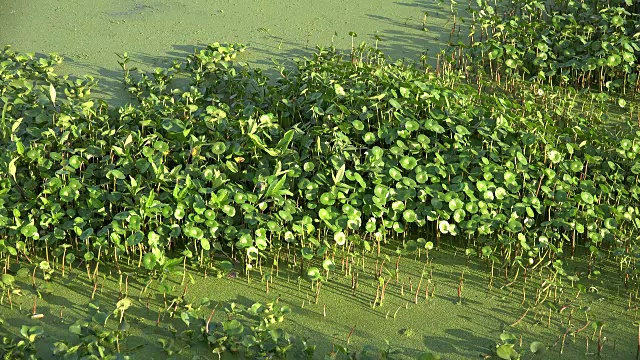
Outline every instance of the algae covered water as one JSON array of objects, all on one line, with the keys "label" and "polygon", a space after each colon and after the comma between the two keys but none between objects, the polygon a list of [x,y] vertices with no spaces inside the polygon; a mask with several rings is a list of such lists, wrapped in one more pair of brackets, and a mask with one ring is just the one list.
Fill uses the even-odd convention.
[{"label": "algae covered water", "polygon": [[[59,71],[63,74],[90,74],[100,81],[99,93],[118,102],[126,95],[120,83],[121,71],[118,65],[118,55],[128,52],[136,66],[146,69],[168,65],[211,42],[242,43],[249,46],[243,60],[262,67],[271,66],[271,59],[285,62],[312,52],[316,45],[327,46],[333,45],[347,50],[351,45],[350,31],[357,33],[356,44],[362,41],[374,43],[376,35],[380,40],[379,47],[395,59],[406,57],[416,60],[420,53],[428,50],[433,54],[445,44],[449,35],[443,28],[449,17],[447,7],[430,1],[391,1],[387,0],[321,1],[204,0],[198,1],[177,0],[121,1],[3,1],[0,6],[0,44],[12,44],[17,51],[44,53],[57,52],[66,59]],[[427,31],[423,28],[424,11],[429,13]]]},{"label": "algae covered water", "polygon": [[[132,299],[126,311],[129,330],[120,345],[120,351],[131,358],[160,359],[211,358],[213,347],[202,342],[201,327],[206,319],[221,323],[232,317],[255,326],[261,317],[251,310],[273,303],[288,309],[281,327],[295,337],[295,346],[287,353],[290,359],[306,358],[303,342],[314,346],[316,356],[336,352],[336,345],[346,343],[365,350],[365,358],[379,359],[381,350],[393,359],[417,359],[426,351],[441,355],[442,359],[468,359],[484,356],[490,359],[497,345],[510,340],[525,352],[532,343],[540,343],[549,349],[535,357],[547,359],[582,359],[596,355],[598,343],[593,324],[605,323],[603,355],[611,359],[632,359],[636,332],[631,320],[633,315],[619,295],[621,285],[614,268],[602,267],[602,278],[582,282],[591,288],[583,293],[569,283],[550,288],[552,292],[537,299],[538,290],[550,283],[545,271],[531,275],[526,283],[501,276],[490,279],[487,264],[470,259],[457,249],[432,251],[429,263],[413,254],[399,258],[397,282],[394,275],[387,286],[385,300],[372,308],[377,286],[376,260],[369,256],[359,259],[351,271],[358,272],[359,284],[357,291],[352,290],[351,277],[338,267],[328,278],[316,303],[314,287],[296,271],[281,269],[268,286],[257,268],[246,276],[242,273],[233,278],[189,271],[185,279],[178,273],[162,278],[136,276],[136,267],[106,268],[95,289],[83,269],[68,269],[64,277],[57,272],[48,286],[38,276],[35,280],[38,291],[31,288],[31,279],[26,271],[17,277],[16,286],[25,290],[19,295],[14,295],[12,309],[8,307],[6,296],[0,309],[4,325],[17,330],[23,325],[43,327],[44,332],[37,345],[39,355],[49,359],[53,349],[62,348],[61,343],[74,344],[79,336],[67,330],[89,318],[99,331],[117,328],[118,316],[115,305],[122,298]],[[30,319],[35,296],[37,300],[36,312],[45,316],[39,319]],[[457,291],[462,275],[464,289],[459,299]],[[176,299],[184,299],[174,313],[172,308]],[[238,359],[228,351],[221,355],[227,359]],[[398,257],[392,252],[386,253],[394,261]]]}]

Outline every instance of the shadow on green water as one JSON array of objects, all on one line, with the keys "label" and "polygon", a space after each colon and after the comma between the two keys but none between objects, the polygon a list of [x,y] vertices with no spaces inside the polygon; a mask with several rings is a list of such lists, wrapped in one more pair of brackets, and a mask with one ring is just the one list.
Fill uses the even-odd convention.
[{"label": "shadow on green water", "polygon": [[[75,4],[54,4],[41,0],[27,4],[9,3],[0,5],[0,22],[11,25],[0,36],[0,43],[12,43],[18,51],[58,52],[66,59],[60,72],[78,76],[86,72],[96,77],[100,84],[96,91],[101,98],[109,99],[116,105],[124,105],[132,100],[123,89],[117,54],[128,51],[135,65],[146,70],[165,65],[213,42],[239,42],[247,45],[247,51],[241,60],[265,69],[271,67],[273,58],[280,63],[291,64],[290,60],[311,54],[317,45],[327,47],[333,45],[348,52],[351,42],[350,31],[357,34],[356,45],[363,41],[374,43],[380,37],[379,47],[394,59],[407,58],[418,61],[421,53],[428,50],[432,55],[445,45],[448,38],[446,24],[450,17],[448,4],[422,0],[394,2],[374,1],[359,1],[350,3],[332,2],[327,4],[278,2],[267,5],[250,1],[198,5],[183,1],[172,2],[161,0],[146,4],[97,2],[89,8]],[[425,11],[430,14],[425,30],[423,30],[423,15]],[[332,11],[330,17],[320,16],[316,10]],[[288,14],[288,21],[282,22],[282,14]]]},{"label": "shadow on green water", "polygon": [[[211,301],[197,312],[200,319],[206,318],[215,304],[219,303],[213,319],[222,322],[232,301],[241,309],[249,309],[256,301],[264,304],[276,300],[294,310],[283,323],[286,330],[298,339],[305,338],[317,346],[317,354],[330,352],[334,344],[344,346],[352,328],[351,346],[361,348],[368,343],[385,350],[387,341],[399,352],[394,358],[410,359],[427,350],[451,359],[465,359],[491,353],[503,330],[523,338],[522,353],[532,341],[540,341],[550,348],[545,355],[546,359],[582,359],[587,351],[586,340],[594,331],[591,327],[566,339],[561,358],[559,341],[571,320],[575,329],[588,325],[585,310],[590,322],[599,321],[605,324],[604,333],[607,338],[603,351],[604,357],[631,358],[635,349],[633,320],[621,291],[618,271],[612,263],[602,261],[599,278],[581,278],[579,283],[594,290],[578,294],[578,287],[565,283],[549,296],[549,305],[556,306],[553,312],[532,306],[537,290],[542,288],[548,279],[547,271],[530,273],[525,284],[522,277],[513,283],[513,271],[506,276],[497,271],[490,291],[487,264],[474,258],[468,259],[459,249],[446,247],[430,254],[431,263],[426,268],[416,305],[415,295],[425,264],[424,254],[419,259],[415,253],[403,253],[399,265],[398,282],[392,275],[382,305],[371,306],[376,294],[375,256],[366,255],[364,272],[356,263],[352,270],[359,273],[359,285],[354,296],[350,278],[338,266],[321,288],[316,305],[315,292],[306,276],[298,279],[298,267],[287,268],[284,261],[267,294],[259,269],[252,270],[248,281],[241,268],[236,267],[237,276],[217,278],[212,271],[206,279],[202,271],[190,267],[184,285],[181,273],[168,274],[165,278],[149,277],[133,266],[121,262],[122,280],[114,267],[101,266],[93,301],[102,311],[111,312],[119,299],[127,295],[133,302],[126,315],[132,330],[124,345],[130,355],[144,354],[156,359],[166,356],[157,341],[161,338],[173,338],[178,347],[187,348],[179,356],[212,354],[204,343],[184,340],[179,335],[190,329],[197,330],[196,321],[189,327],[180,319],[180,310],[172,318],[169,304],[183,293],[187,305],[196,307],[205,298]],[[31,275],[18,277],[16,285],[24,295],[13,297],[13,310],[5,302],[0,308],[6,328],[17,330],[24,324],[44,326],[46,337],[38,349],[46,359],[52,342],[61,339],[76,341],[68,329],[76,320],[86,318],[94,286],[84,270],[77,266],[63,277],[57,268],[47,289],[39,271],[35,278],[37,291],[33,289]],[[584,260],[568,261],[567,272],[583,272],[587,265]],[[383,268],[394,271],[396,254],[393,250],[382,253],[390,258]],[[30,318],[34,297],[37,298],[37,312],[45,316],[39,320]],[[462,271],[465,274],[461,305],[457,292]],[[289,358],[300,358],[302,350],[297,344]],[[240,316],[250,322],[257,321],[253,314]],[[160,283],[167,284],[166,301]],[[422,290],[426,284],[429,290],[428,299]],[[529,300],[522,301],[524,288]],[[269,272],[268,264],[263,264],[263,272]],[[319,265],[312,260],[305,267]],[[590,353],[595,345],[592,339]]]}]

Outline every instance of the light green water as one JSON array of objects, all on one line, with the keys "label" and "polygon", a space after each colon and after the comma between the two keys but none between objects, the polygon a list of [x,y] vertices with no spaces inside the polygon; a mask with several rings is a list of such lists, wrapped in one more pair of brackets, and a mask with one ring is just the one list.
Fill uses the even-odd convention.
[{"label": "light green water", "polygon": [[[188,290],[186,296],[188,303],[198,304],[206,297],[227,307],[231,301],[248,308],[255,302],[267,303],[278,297],[280,302],[293,308],[284,323],[285,329],[298,338],[305,337],[318,347],[317,355],[328,353],[333,343],[344,346],[351,328],[355,326],[350,345],[360,349],[368,343],[383,348],[387,339],[399,352],[392,358],[409,359],[424,351],[438,353],[445,359],[469,359],[491,354],[503,330],[515,334],[524,359],[533,358],[527,349],[532,341],[539,341],[551,348],[536,358],[553,359],[582,359],[593,356],[597,347],[597,339],[591,326],[573,336],[568,334],[561,357],[561,336],[569,326],[575,331],[589,322],[601,321],[605,324],[602,357],[608,359],[630,359],[634,357],[637,338],[636,313],[628,308],[619,274],[614,267],[600,266],[600,278],[580,280],[590,291],[581,294],[567,281],[555,291],[550,292],[548,302],[558,306],[549,314],[546,305],[540,305],[528,312],[517,325],[512,326],[535,300],[536,290],[546,281],[537,274],[529,274],[526,287],[521,273],[517,282],[505,287],[512,279],[507,280],[497,269],[492,289],[488,288],[489,270],[485,264],[466,257],[452,249],[445,251],[431,251],[432,264],[425,268],[425,256],[416,259],[415,254],[407,254],[400,259],[398,283],[393,274],[382,306],[371,308],[378,285],[374,273],[375,258],[367,256],[364,271],[359,266],[352,269],[359,272],[359,287],[354,296],[351,289],[351,278],[340,273],[340,259],[336,257],[338,268],[322,287],[317,304],[309,281],[304,276],[298,285],[297,274],[282,269],[271,285],[269,295],[257,269],[251,272],[251,281],[240,275],[235,279],[209,277],[204,279],[202,272],[192,273],[193,283],[187,278]],[[57,339],[75,339],[66,329],[76,320],[85,318],[92,287],[83,268],[63,277],[57,268],[51,281],[53,285],[51,293],[43,293],[38,302],[38,312],[46,315],[40,320],[29,319],[35,293],[31,288],[31,278],[18,279],[25,296],[14,298],[14,309],[9,309],[6,300],[0,308],[0,314],[14,334],[24,324],[45,326],[45,336],[39,346],[41,355],[49,358],[51,343]],[[134,304],[126,313],[133,330],[121,349],[134,358],[167,358],[156,341],[160,338],[172,338],[167,326],[172,325],[180,332],[186,328],[178,316],[172,319],[166,316],[157,328],[158,310],[164,307],[162,297],[157,291],[159,282],[155,281],[142,293],[148,279],[143,273],[134,268],[129,270],[128,293]],[[118,299],[120,277],[113,273],[96,292],[96,298],[102,306],[101,311],[112,311]],[[191,344],[177,337],[176,348],[186,348],[177,358],[211,354],[202,342]],[[181,273],[170,277],[170,299],[182,293]],[[462,271],[464,275],[462,304],[458,304],[457,289]],[[392,260],[383,267],[395,275],[395,255],[389,252]],[[423,268],[425,272],[417,303],[414,294]],[[213,320],[223,321],[226,313],[219,307]],[[570,272],[584,270],[584,264],[568,266]],[[207,306],[198,314],[206,319],[212,306]],[[425,301],[423,288],[429,284],[430,297]],[[524,286],[527,303],[521,305]],[[406,337],[405,330],[409,328],[414,335]],[[298,347],[292,354],[293,358],[300,355]],[[37,275],[38,287],[44,281]],[[589,310],[588,321],[584,311]],[[149,311],[146,305],[149,294]],[[587,352],[587,337],[590,344]]]},{"label": "light green water", "polygon": [[[192,52],[196,48],[215,42],[242,43],[249,46],[242,60],[261,67],[269,66],[272,58],[285,62],[313,51],[316,45],[330,46],[333,37],[335,47],[349,49],[351,45],[350,31],[357,33],[356,46],[361,40],[373,44],[377,34],[382,40],[378,46],[392,57],[416,59],[427,49],[432,55],[449,40],[449,30],[443,30],[450,19],[450,11],[447,5],[439,5],[433,0],[375,0],[325,1],[303,0],[296,1],[228,0],[203,1],[177,0],[68,1],[64,0],[10,0],[0,2],[0,45],[12,44],[17,51],[43,53],[57,52],[65,57],[65,63],[59,70],[60,74],[93,75],[100,81],[99,93],[103,97],[115,99],[114,103],[121,103],[124,95],[120,81],[121,77],[117,54],[128,52],[136,62],[135,67],[148,68],[165,65]],[[423,17],[426,10],[428,14],[427,31],[423,30]]]}]

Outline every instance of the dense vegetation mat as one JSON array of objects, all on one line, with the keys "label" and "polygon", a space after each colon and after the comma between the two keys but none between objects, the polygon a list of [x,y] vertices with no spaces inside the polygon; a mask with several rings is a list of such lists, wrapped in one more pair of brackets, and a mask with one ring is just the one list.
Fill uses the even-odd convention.
[{"label": "dense vegetation mat", "polygon": [[[580,278],[563,270],[568,255],[587,252],[587,276],[599,273],[598,264],[608,257],[617,260],[626,284],[637,281],[640,178],[640,141],[634,121],[638,111],[638,11],[630,1],[590,2],[480,1],[472,9],[471,40],[437,56],[437,67],[388,61],[380,51],[363,44],[347,54],[324,48],[292,69],[279,67],[277,80],[235,59],[243,46],[213,44],[168,67],[146,72],[134,70],[126,53],[121,58],[124,84],[137,103],[116,109],[90,95],[94,80],[61,78],[53,70],[62,58],[52,54],[48,59],[14,52],[6,46],[0,54],[0,204],[0,252],[6,273],[12,258],[43,258],[45,268],[70,266],[81,261],[97,280],[100,262],[118,264],[125,259],[156,275],[193,262],[204,269],[228,270],[238,258],[246,272],[286,256],[317,285],[334,265],[335,254],[380,253],[382,244],[393,243],[408,251],[433,249],[444,240],[518,275],[547,266],[573,282]],[[10,274],[2,278],[4,287],[10,289]]]}]

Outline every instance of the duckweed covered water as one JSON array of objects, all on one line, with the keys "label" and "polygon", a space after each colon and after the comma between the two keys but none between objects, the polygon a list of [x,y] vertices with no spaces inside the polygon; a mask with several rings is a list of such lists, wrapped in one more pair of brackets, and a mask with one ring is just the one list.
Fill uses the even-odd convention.
[{"label": "duckweed covered water", "polygon": [[[435,1],[410,0],[398,1],[374,0],[340,1],[260,1],[256,0],[196,1],[179,0],[74,2],[37,0],[28,2],[18,1],[3,1],[0,5],[0,44],[12,44],[17,51],[44,53],[56,52],[65,57],[65,62],[59,70],[60,74],[91,74],[102,83],[98,90],[103,96],[122,104],[128,98],[120,82],[122,75],[117,63],[117,54],[128,52],[135,62],[134,66],[145,69],[170,65],[173,60],[178,59],[212,42],[244,43],[249,46],[243,60],[262,67],[270,65],[272,57],[281,62],[313,52],[316,45],[331,46],[331,38],[337,48],[349,49],[351,45],[350,31],[357,34],[356,45],[363,41],[373,44],[376,35],[380,37],[379,47],[394,58],[406,57],[416,60],[421,52],[428,51],[433,54],[443,47],[449,36],[444,27],[450,16],[446,5],[439,6]],[[425,10],[429,13],[426,32],[422,25]]]},{"label": "duckweed covered water", "polygon": [[[415,254],[405,254],[400,259],[398,283],[392,275],[381,306],[372,307],[378,282],[374,275],[375,259],[367,256],[364,273],[357,263],[351,270],[359,273],[359,284],[354,296],[350,276],[344,276],[339,265],[322,287],[317,303],[309,280],[283,268],[271,284],[268,295],[258,269],[251,270],[249,282],[240,268],[237,278],[209,276],[205,279],[202,273],[189,272],[186,278],[187,291],[185,304],[196,306],[205,298],[211,301],[198,312],[201,318],[206,318],[216,303],[220,302],[212,321],[226,320],[225,310],[233,302],[246,309],[256,302],[267,303],[276,299],[293,310],[281,326],[298,340],[289,358],[302,357],[301,338],[317,346],[315,359],[331,351],[333,345],[346,346],[349,333],[355,327],[349,343],[356,348],[373,345],[385,350],[388,340],[394,359],[413,359],[426,351],[441,355],[443,359],[466,359],[492,355],[503,331],[512,334],[516,340],[516,348],[523,354],[532,355],[528,349],[531,342],[538,341],[550,348],[540,358],[582,359],[597,352],[597,335],[589,324],[599,322],[605,325],[603,332],[605,340],[601,352],[604,358],[625,359],[634,357],[637,328],[633,324],[635,309],[630,311],[620,295],[624,288],[614,267],[602,266],[600,278],[585,279],[580,282],[588,291],[580,294],[577,284],[564,283],[549,294],[548,301],[533,308],[536,290],[549,283],[546,270],[530,274],[525,285],[521,274],[519,280],[505,279],[498,268],[490,290],[489,267],[474,258],[468,259],[458,248],[430,252],[431,263],[426,265],[424,254],[418,260]],[[123,353],[135,358],[165,359],[169,354],[162,349],[158,339],[173,340],[173,358],[191,358],[196,355],[213,357],[204,341],[189,341],[181,334],[188,329],[200,331],[194,318],[189,328],[181,321],[179,311],[172,319],[168,312],[162,312],[162,321],[157,326],[158,312],[165,307],[160,283],[156,280],[150,282],[135,267],[123,270],[122,288],[115,269],[105,270],[109,275],[99,282],[94,301],[105,313],[113,310],[121,292],[127,291],[133,302],[125,318],[131,325],[130,334],[122,344]],[[51,359],[51,343],[62,339],[73,342],[78,338],[67,330],[77,320],[86,318],[93,286],[82,269],[75,269],[62,278],[57,268],[49,292],[42,292],[37,304],[37,311],[45,316],[39,320],[30,319],[34,296],[30,276],[18,278],[24,296],[13,296],[13,310],[4,304],[0,309],[6,327],[16,330],[24,324],[44,326],[45,334],[38,344],[40,356]],[[182,274],[176,273],[164,281],[170,289],[167,296],[169,302],[183,292]],[[390,261],[384,267],[387,279],[395,270],[396,254],[389,251]],[[461,275],[464,279],[461,304],[457,292]],[[415,292],[424,269],[424,275],[416,305]],[[569,265],[569,271],[583,268],[584,264]],[[568,332],[561,357],[562,336]],[[429,288],[429,298],[425,301],[424,286]],[[37,276],[36,282],[40,288],[44,281]],[[523,318],[528,306],[533,306]],[[526,291],[523,305],[523,286]]]}]

